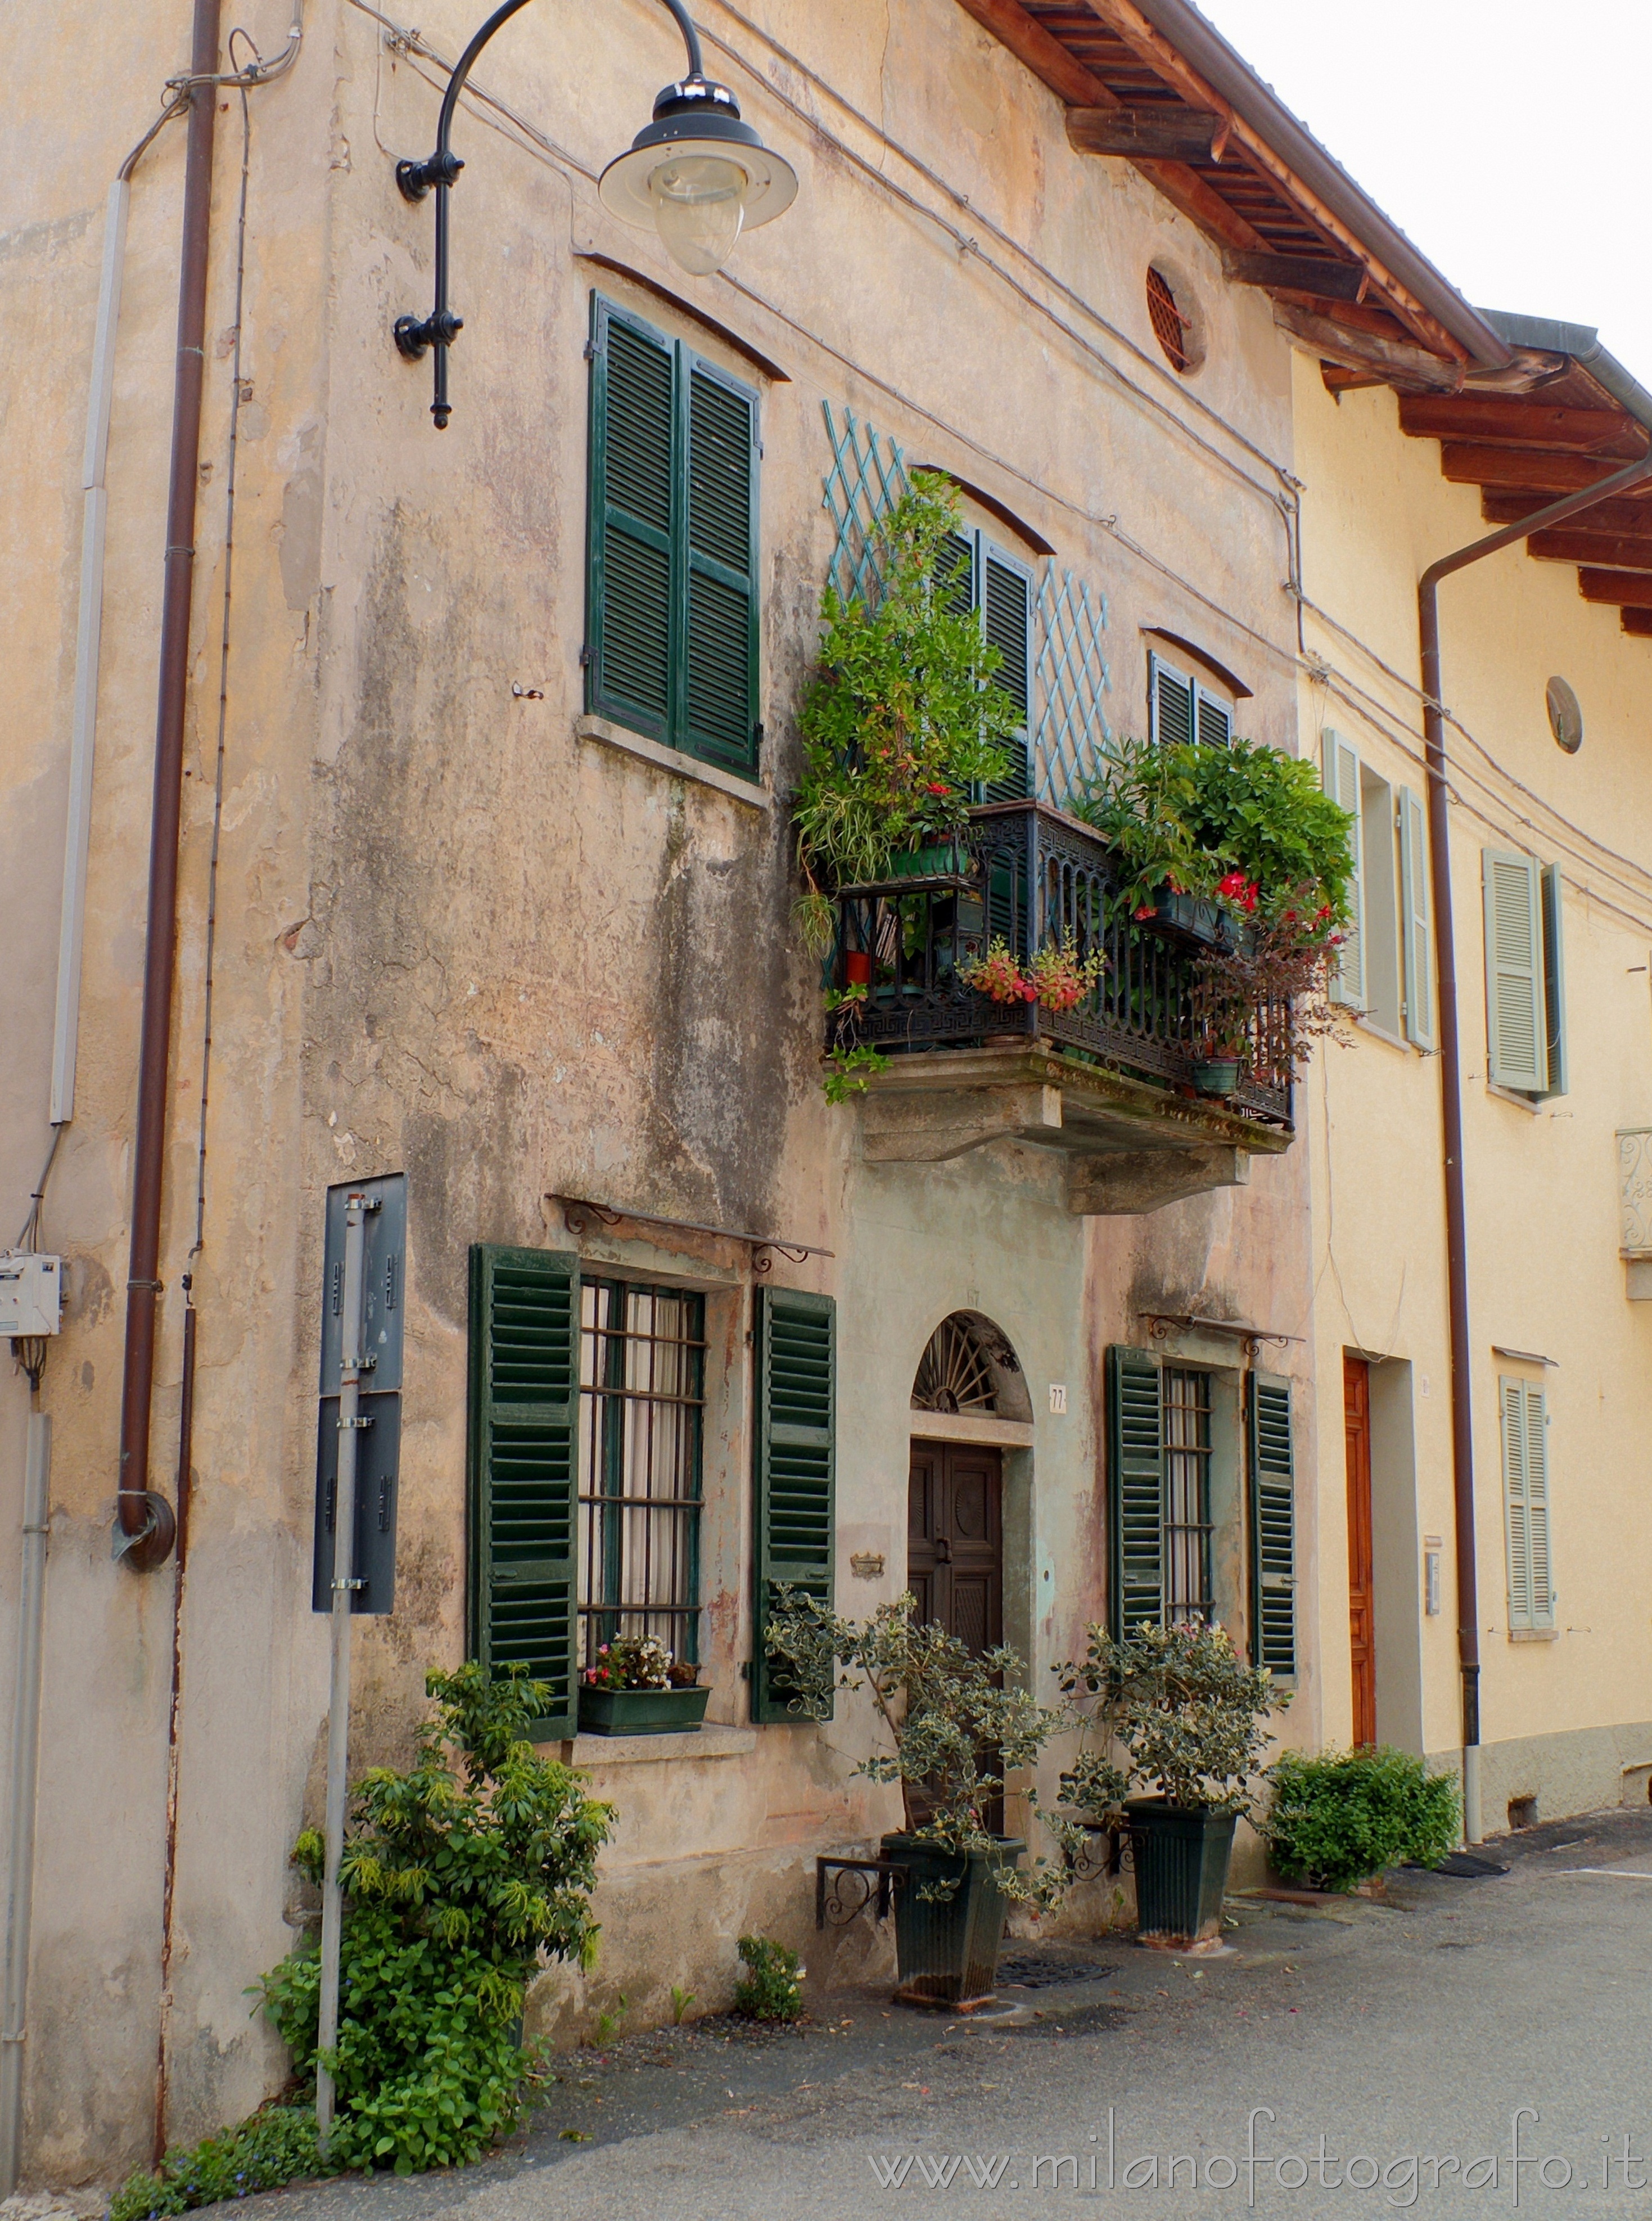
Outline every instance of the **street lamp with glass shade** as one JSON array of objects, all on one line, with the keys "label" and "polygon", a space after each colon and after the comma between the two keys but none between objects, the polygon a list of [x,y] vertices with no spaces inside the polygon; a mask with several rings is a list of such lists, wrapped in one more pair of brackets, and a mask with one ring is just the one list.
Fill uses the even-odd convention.
[{"label": "street lamp with glass shade", "polygon": [[[797,176],[785,159],[764,147],[754,129],[742,120],[733,93],[704,75],[698,35],[681,0],[663,0],[683,34],[688,53],[689,74],[658,94],[651,122],[639,134],[630,150],[607,165],[597,184],[602,204],[625,222],[657,232],[674,260],[692,276],[710,276],[720,268],[745,229],[754,228],[783,213],[797,195]],[[457,101],[476,59],[496,30],[527,1],[506,0],[471,39],[449,80],[440,111],[436,152],[426,160],[397,163],[397,183],[405,197],[417,202],[433,188],[437,195],[433,308],[428,318],[402,316],[394,327],[397,347],[408,360],[434,350],[435,390],[431,412],[437,429],[445,429],[452,410],[447,396],[447,352],[464,323],[447,306],[449,205],[451,189],[464,164],[451,150],[451,128]]]}]

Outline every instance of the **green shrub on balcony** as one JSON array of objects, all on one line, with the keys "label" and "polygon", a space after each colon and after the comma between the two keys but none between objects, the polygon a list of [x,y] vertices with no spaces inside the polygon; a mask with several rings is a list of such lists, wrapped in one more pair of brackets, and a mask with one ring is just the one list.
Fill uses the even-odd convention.
[{"label": "green shrub on balcony", "polygon": [[959,553],[960,499],[945,479],[920,471],[884,522],[881,590],[874,602],[826,590],[819,667],[805,694],[800,719],[806,769],[794,805],[798,858],[806,885],[798,916],[810,946],[824,953],[833,933],[830,888],[887,879],[895,856],[957,836],[966,824],[973,786],[1003,777],[1009,759],[1003,743],[1021,726],[1021,713],[1001,688],[989,683],[1003,658],[985,637],[980,612],[955,607],[966,557]]}]

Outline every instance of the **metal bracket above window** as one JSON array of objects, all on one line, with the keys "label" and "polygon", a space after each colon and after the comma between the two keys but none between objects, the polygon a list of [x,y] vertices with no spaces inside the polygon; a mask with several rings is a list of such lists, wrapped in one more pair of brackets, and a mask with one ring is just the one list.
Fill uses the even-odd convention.
[{"label": "metal bracket above window", "polygon": [[780,1237],[764,1236],[702,1223],[684,1221],[624,1207],[615,1207],[589,1199],[552,1194],[546,1198],[562,1204],[564,1224],[577,1237],[589,1234],[599,1227],[611,1229],[625,1223],[731,1241],[748,1246],[753,1273],[763,1274],[771,1270],[772,1252],[800,1265],[811,1257],[833,1258],[833,1251]]},{"label": "metal bracket above window", "polygon": [[1200,1330],[1227,1335],[1243,1342],[1245,1356],[1254,1362],[1259,1356],[1262,1344],[1283,1346],[1302,1342],[1302,1336],[1263,1329],[1251,1324],[1193,1314],[1170,1314],[1143,1312],[1153,1342],[1163,1345],[1175,1330]]}]

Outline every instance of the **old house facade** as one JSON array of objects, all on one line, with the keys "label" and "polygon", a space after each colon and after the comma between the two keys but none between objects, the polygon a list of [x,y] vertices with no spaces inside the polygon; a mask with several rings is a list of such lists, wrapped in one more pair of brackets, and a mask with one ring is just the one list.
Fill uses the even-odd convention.
[{"label": "old house facade", "polygon": [[[905,472],[947,472],[961,491],[971,591],[1025,717],[1025,773],[989,811],[993,899],[1057,925],[1106,860],[1061,811],[1107,734],[1179,726],[1319,748],[1330,719],[1306,665],[1305,516],[1363,634],[1362,534],[1383,522],[1391,660],[1406,670],[1412,513],[1390,498],[1393,448],[1418,517],[1460,523],[1466,500],[1424,472],[1385,391],[1337,404],[1318,370],[1328,295],[1375,349],[1494,366],[1501,342],[1173,0],[1019,6],[714,2],[701,25],[708,68],[799,176],[784,217],[694,279],[596,197],[683,50],[654,0],[511,24],[458,109],[451,424],[432,430],[429,365],[399,359],[390,337],[430,295],[429,205],[397,192],[395,165],[431,144],[448,66],[474,26],[452,0],[415,28],[357,0],[308,0],[290,66],[271,81],[218,89],[169,1040],[149,1486],[187,1503],[186,1549],[142,1572],[115,1558],[177,243],[184,145],[165,130],[132,168],[104,459],[78,475],[109,234],[100,198],[149,123],[157,56],[183,66],[176,7],[69,9],[105,103],[53,96],[45,26],[22,27],[35,144],[29,222],[10,239],[34,318],[3,341],[11,404],[28,423],[7,617],[21,717],[6,754],[7,883],[16,891],[1,1161],[29,1242],[66,1261],[63,1331],[50,1342],[37,1393],[3,1386],[3,1467],[21,1472],[31,1408],[51,1418],[48,1573],[24,2057],[28,2170],[73,2177],[248,2109],[280,2072],[244,1990],[305,1918],[285,1853],[317,1808],[326,1742],[326,1624],[311,1611],[318,1368],[329,1188],[405,1175],[396,1606],[358,1624],[352,1749],[359,1765],[404,1754],[431,1664],[520,1658],[553,1684],[546,1728],[619,1809],[595,1973],[548,1975],[534,2010],[570,2037],[622,1991],[640,2017],[667,2011],[672,1984],[718,2001],[731,1980],[733,1938],[811,1930],[817,1854],[875,1841],[893,1808],[854,1773],[871,1724],[853,1703],[821,1727],[789,1718],[767,1683],[757,1626],[776,1580],[797,1579],[857,1614],[921,1583],[933,1610],[1028,1658],[1035,1686],[1129,1589],[1143,1609],[1217,1612],[1296,1693],[1281,1730],[1293,1742],[1350,1731],[1341,1352],[1323,1261],[1362,1106],[1316,1160],[1303,1104],[1354,1098],[1386,1045],[1322,1060],[1294,1100],[1277,1072],[1228,1104],[1195,1097],[1169,1003],[1140,980],[1066,1035],[1008,1036],[942,992],[937,947],[990,923],[927,894],[879,1010],[902,1052],[861,1101],[829,1107],[820,1088],[821,972],[793,924],[796,702],[813,662],[822,588],[849,588]],[[701,1668],[706,1725],[629,1742],[578,1734],[576,1677],[604,1630],[645,1623]],[[78,1017],[55,1025],[77,765],[90,795]],[[1393,1737],[1453,1761],[1450,1665],[1437,1667],[1435,1621]],[[101,538],[93,749],[76,755],[84,516]],[[1440,1267],[1412,1272],[1405,1332],[1358,1343],[1420,1367],[1437,1337]],[[1372,1225],[1356,1262],[1337,1242],[1354,1310],[1387,1317],[1393,1224]],[[1412,1058],[1404,1133],[1419,1188],[1438,1167],[1431,1067]],[[1595,1701],[1508,1683],[1499,1743]],[[1420,1403],[1415,1504],[1423,1527],[1451,1532]],[[1156,1536],[1125,1562],[1125,1488]],[[835,1971],[884,1946],[860,1926]],[[1553,1351],[1540,1321],[1495,1331]]]}]

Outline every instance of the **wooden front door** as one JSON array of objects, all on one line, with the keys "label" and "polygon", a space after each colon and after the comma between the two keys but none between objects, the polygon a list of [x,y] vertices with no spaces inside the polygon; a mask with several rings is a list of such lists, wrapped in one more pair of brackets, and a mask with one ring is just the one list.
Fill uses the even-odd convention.
[{"label": "wooden front door", "polygon": [[1373,1598],[1372,1497],[1369,1405],[1369,1366],[1365,1361],[1344,1355],[1344,1397],[1349,1545],[1350,1646],[1353,1692],[1353,1742],[1357,1746],[1376,1743],[1376,1672]]},{"label": "wooden front door", "polygon": [[996,1448],[914,1440],[911,1446],[907,1585],[917,1598],[919,1622],[938,1621],[976,1655],[1002,1642],[1001,1455]]}]

